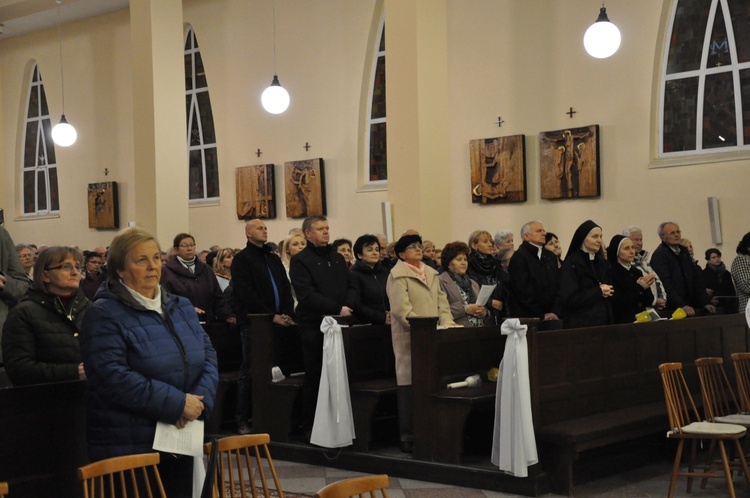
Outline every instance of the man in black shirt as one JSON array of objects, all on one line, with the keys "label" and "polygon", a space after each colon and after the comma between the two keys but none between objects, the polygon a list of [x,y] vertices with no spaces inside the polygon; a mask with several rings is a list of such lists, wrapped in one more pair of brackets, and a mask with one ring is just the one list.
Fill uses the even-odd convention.
[{"label": "man in black shirt", "polygon": [[324,336],[320,330],[321,323],[324,316],[337,315],[348,316],[352,315],[352,310],[344,304],[346,300],[348,280],[348,270],[343,256],[334,250],[329,243],[330,238],[328,221],[325,216],[315,215],[305,219],[302,226],[303,232],[307,240],[307,246],[291,259],[290,276],[298,302],[297,313],[300,330],[305,368],[305,382],[300,393],[302,405],[302,429],[311,429],[316,407],[317,396],[321,373]]},{"label": "man in black shirt", "polygon": [[245,226],[245,233],[248,241],[246,247],[234,257],[231,267],[231,285],[230,302],[239,324],[243,347],[243,359],[238,382],[238,396],[235,416],[240,434],[247,434],[251,431],[248,423],[251,405],[251,384],[249,376],[251,364],[250,331],[247,314],[273,314],[273,324],[285,327],[293,324],[294,304],[291,291],[291,286],[280,258],[271,249],[267,244],[268,234],[266,225],[262,220],[254,219],[247,222]]},{"label": "man in black shirt", "polygon": [[557,265],[556,256],[544,247],[546,232],[541,222],[537,221],[531,221],[522,227],[521,234],[523,241],[512,257],[509,264],[510,288],[510,304],[509,308],[514,317],[535,317],[544,320],[556,320],[560,318],[560,300],[559,296],[560,280],[560,272]]}]

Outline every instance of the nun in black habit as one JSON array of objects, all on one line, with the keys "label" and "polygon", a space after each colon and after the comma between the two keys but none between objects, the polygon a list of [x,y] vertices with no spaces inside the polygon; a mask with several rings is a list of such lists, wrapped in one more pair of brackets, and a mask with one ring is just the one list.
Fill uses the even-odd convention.
[{"label": "nun in black habit", "polygon": [[561,294],[565,328],[575,328],[604,325],[612,324],[612,312],[608,300],[613,294],[607,261],[604,256],[602,228],[592,221],[588,219],[578,227],[574,234],[561,269]]},{"label": "nun in black habit", "polygon": [[612,238],[607,250],[607,254],[610,265],[610,274],[615,294],[609,299],[613,312],[613,319],[615,323],[631,323],[636,320],[635,315],[643,311],[652,305],[654,297],[650,287],[655,278],[653,273],[645,275],[633,265],[635,254],[631,238],[618,234]]}]

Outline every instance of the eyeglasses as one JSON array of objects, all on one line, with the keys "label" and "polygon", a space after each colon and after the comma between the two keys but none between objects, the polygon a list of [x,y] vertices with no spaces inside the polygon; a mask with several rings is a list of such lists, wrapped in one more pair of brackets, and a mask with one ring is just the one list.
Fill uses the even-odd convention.
[{"label": "eyeglasses", "polygon": [[423,250],[423,246],[420,244],[412,244],[408,246],[405,248],[408,250]]},{"label": "eyeglasses", "polygon": [[24,259],[32,258],[34,255],[31,253],[27,254],[21,254],[20,253],[19,258]]},{"label": "eyeglasses", "polygon": [[62,270],[66,272],[71,273],[74,269],[79,273],[83,272],[83,268],[79,266],[75,266],[71,264],[67,263],[58,266],[45,268],[45,271],[58,270]]},{"label": "eyeglasses", "polygon": [[674,231],[667,232],[664,234],[669,236],[674,235],[681,234],[681,230],[672,230]]},{"label": "eyeglasses", "polygon": [[100,265],[104,264],[103,263],[103,261],[102,261],[91,260],[87,262],[87,264]]},{"label": "eyeglasses", "polygon": [[190,248],[194,248],[197,246],[194,244],[181,244],[177,247],[182,248],[188,249]]}]

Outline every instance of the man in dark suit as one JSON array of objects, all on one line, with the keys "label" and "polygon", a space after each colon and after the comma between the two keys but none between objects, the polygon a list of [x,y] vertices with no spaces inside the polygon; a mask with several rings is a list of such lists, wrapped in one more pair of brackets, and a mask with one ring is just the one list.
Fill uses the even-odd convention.
[{"label": "man in dark suit", "polygon": [[247,318],[247,314],[273,314],[273,323],[280,326],[287,327],[293,323],[294,305],[290,284],[284,267],[278,255],[266,244],[268,239],[267,227],[262,220],[254,219],[246,223],[245,230],[247,246],[234,257],[231,267],[231,285],[230,302],[238,320],[243,347],[243,359],[238,382],[238,392],[237,407],[235,416],[240,434],[250,434],[249,420],[251,404],[251,383],[249,378],[251,365],[250,328]]},{"label": "man in dark suit", "polygon": [[560,300],[559,296],[560,280],[560,273],[555,255],[544,247],[546,232],[541,222],[537,221],[532,221],[525,224],[521,229],[522,243],[512,257],[509,264],[510,289],[509,308],[513,317],[535,317],[544,320],[556,320],[560,318]]},{"label": "man in dark suit", "polygon": [[678,224],[672,221],[660,223],[657,232],[663,242],[655,249],[651,258],[651,265],[663,282],[667,297],[667,309],[683,308],[688,316],[694,316],[697,312],[714,314],[716,311],[714,306],[710,303],[710,299],[703,284],[702,276],[697,274],[696,266],[687,248],[681,246],[682,236]]},{"label": "man in dark suit", "polygon": [[348,283],[348,270],[343,256],[334,250],[330,244],[329,224],[325,216],[316,215],[305,218],[302,229],[307,241],[307,246],[291,259],[290,278],[298,301],[297,314],[301,334],[305,372],[305,382],[300,393],[302,404],[302,428],[306,430],[312,428],[317,401],[317,396],[321,373],[324,336],[319,329],[324,316],[336,315],[351,316],[352,310],[345,305]]}]

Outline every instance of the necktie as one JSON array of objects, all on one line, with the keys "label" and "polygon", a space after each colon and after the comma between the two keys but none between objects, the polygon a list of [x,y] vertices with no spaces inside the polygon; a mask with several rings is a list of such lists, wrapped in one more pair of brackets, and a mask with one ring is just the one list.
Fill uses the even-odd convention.
[{"label": "necktie", "polygon": [[278,288],[273,275],[271,271],[270,267],[267,266],[268,271],[271,282],[273,288],[275,301],[275,311],[278,313],[280,310],[280,298]]}]

